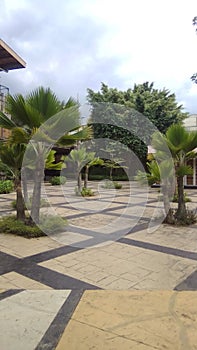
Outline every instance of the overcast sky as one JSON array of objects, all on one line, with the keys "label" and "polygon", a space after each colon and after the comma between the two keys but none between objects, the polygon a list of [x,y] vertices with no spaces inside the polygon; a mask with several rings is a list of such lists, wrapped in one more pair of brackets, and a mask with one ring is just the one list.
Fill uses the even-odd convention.
[{"label": "overcast sky", "polygon": [[88,87],[98,91],[102,82],[119,89],[133,88],[134,83],[153,82],[157,88],[165,87],[176,93],[177,99],[189,113],[197,113],[197,86],[190,81],[190,76],[197,71],[197,35],[192,24],[192,19],[197,13],[197,0],[148,0],[123,0],[119,1],[113,0],[0,0],[0,37],[18,53],[27,63],[27,68],[0,74],[0,84],[8,86],[11,94],[18,93],[26,94],[38,86],[51,87],[58,97],[65,100],[71,96],[78,98],[81,103],[85,103]]}]

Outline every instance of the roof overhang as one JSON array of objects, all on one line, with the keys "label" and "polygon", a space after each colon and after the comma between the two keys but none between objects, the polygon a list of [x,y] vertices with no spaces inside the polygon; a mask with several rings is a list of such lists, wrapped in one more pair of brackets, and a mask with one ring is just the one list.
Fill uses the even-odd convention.
[{"label": "roof overhang", "polygon": [[1,39],[0,40],[0,71],[3,71],[7,72],[10,70],[18,69],[27,67],[26,66],[26,62],[19,56]]}]

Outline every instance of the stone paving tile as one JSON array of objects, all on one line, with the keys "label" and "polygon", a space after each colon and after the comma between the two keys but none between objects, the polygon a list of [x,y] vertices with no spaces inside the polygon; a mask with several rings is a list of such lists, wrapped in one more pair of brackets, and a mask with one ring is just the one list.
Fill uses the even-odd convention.
[{"label": "stone paving tile", "polygon": [[40,283],[36,281],[26,277],[14,272],[10,272],[10,273],[5,274],[2,276],[0,276],[0,286],[5,289],[22,289],[41,290],[46,290],[51,289],[50,287]]},{"label": "stone paving tile", "polygon": [[176,229],[170,232],[163,227],[161,227],[153,234],[152,235],[148,234],[146,230],[142,232],[138,232],[138,235],[135,234],[131,235],[127,235],[127,238],[136,239],[143,242],[148,242],[161,245],[163,246],[170,247],[177,249],[181,249],[190,251],[191,250],[195,252],[197,251],[197,244],[195,243],[197,240],[197,227],[194,226],[191,232],[186,233],[185,228],[179,228],[179,231],[177,230]]},{"label": "stone paving tile", "polygon": [[[88,350],[92,349],[99,350],[101,349],[106,350],[113,350],[117,349],[132,350],[130,349],[142,350],[142,348],[136,348],[136,342],[129,339],[123,338],[110,332],[95,327],[91,325],[90,326],[79,321],[71,320],[56,349],[57,350],[63,350],[67,349],[72,350]],[[73,337],[73,333],[77,335],[76,337]]]},{"label": "stone paving tile", "polygon": [[22,237],[6,234],[0,234],[0,243],[1,251],[12,255],[18,257],[25,257],[40,253],[45,251],[50,250],[57,248],[61,246],[61,244],[50,238],[46,236],[47,237],[42,237],[34,239],[25,239]]},{"label": "stone paving tile", "polygon": [[166,289],[172,289],[184,279],[186,279],[191,273],[197,269],[197,262],[192,260],[183,258],[145,249],[127,246],[115,242],[110,245],[98,248],[82,250],[47,261],[41,263],[40,265],[50,269],[84,281],[96,285],[101,288],[112,289],[128,289],[132,288],[139,289]]},{"label": "stone paving tile", "polygon": [[33,290],[29,291],[23,291],[16,295],[11,296],[0,303],[0,328],[1,350],[14,350],[18,349],[23,350],[34,350],[41,339],[47,330],[62,305],[68,297],[71,292],[68,290],[62,291]]},{"label": "stone paving tile", "polygon": [[154,291],[150,292],[138,291],[118,291],[114,292],[108,291],[85,292],[61,338],[56,350],[63,350],[69,348],[69,350],[77,350],[104,349],[108,350],[123,349],[143,350],[152,349],[163,349],[176,350],[197,349],[197,293],[193,292],[183,292],[179,293],[164,291]]}]

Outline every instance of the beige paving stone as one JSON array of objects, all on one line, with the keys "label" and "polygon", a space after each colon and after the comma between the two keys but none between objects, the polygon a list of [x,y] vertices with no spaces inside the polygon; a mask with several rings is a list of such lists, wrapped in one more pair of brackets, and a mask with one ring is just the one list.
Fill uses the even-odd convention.
[{"label": "beige paving stone", "polygon": [[[74,320],[71,320],[65,331],[62,336],[56,350],[67,350],[65,349],[74,350],[101,350],[99,349],[108,350],[113,350],[120,349],[129,350],[133,349],[141,350],[140,348],[136,348],[137,344],[136,342],[116,335],[111,332],[107,332],[104,330],[97,328],[92,325],[90,326]],[[75,334],[77,336],[72,336]]]},{"label": "beige paving stone", "polygon": [[4,252],[12,255],[18,257],[24,257],[29,256],[40,253],[57,248],[61,246],[61,244],[52,240],[51,238],[47,237],[41,237],[33,239],[27,239],[23,237],[16,236],[8,234],[0,234],[0,249]]},{"label": "beige paving stone", "polygon": [[133,283],[133,281],[122,278],[119,278],[110,283],[106,286],[106,289],[111,290],[127,290],[131,288],[135,283],[134,281]]},{"label": "beige paving stone", "polygon": [[0,276],[0,286],[6,289],[35,289],[42,290],[42,289],[46,290],[53,289],[49,287],[34,280],[21,275],[15,272],[10,272],[6,274],[5,274],[2,276]]},{"label": "beige paving stone", "polygon": [[108,286],[112,283],[118,280],[117,276],[115,276],[111,275],[99,281],[98,286],[103,289],[109,289]]},{"label": "beige paving stone", "polygon": [[39,265],[47,268],[51,270],[56,271],[63,274],[67,275],[71,270],[72,266],[71,267],[67,266],[66,267],[64,263],[59,263],[55,261],[55,258],[54,260],[50,260],[40,263]]},{"label": "beige paving stone", "polygon": [[[78,255],[76,254],[77,259],[72,256],[72,254],[70,254],[66,255],[60,256],[54,259],[55,261],[56,259],[57,263],[60,263],[66,267],[71,267],[79,264],[81,262],[78,259]],[[83,267],[83,262],[82,265]]]},{"label": "beige paving stone", "polygon": [[141,291],[129,291],[125,292],[121,291],[86,291],[83,296],[72,317],[56,349],[61,350],[68,348],[72,350],[77,349],[81,350],[98,349],[134,349],[138,350],[147,349],[159,349],[178,350],[197,349],[197,292],[182,292],[158,291],[145,292]]},{"label": "beige paving stone", "polygon": [[1,343],[0,348],[3,350],[31,350],[35,349],[63,304],[70,293],[70,290],[43,290],[27,290],[29,291],[24,291],[1,301],[0,308],[0,335]]},{"label": "beige paving stone", "polygon": [[107,273],[104,271],[98,271],[95,273],[96,272],[92,273],[93,272],[86,274],[85,278],[87,279],[85,280],[88,280],[94,283],[98,282],[109,276],[108,273]]},{"label": "beige paving stone", "polygon": [[8,279],[5,277],[4,276],[6,275],[2,275],[1,277],[0,275],[0,288],[7,289],[12,289],[16,288],[16,285],[12,284],[14,283],[12,282]]}]

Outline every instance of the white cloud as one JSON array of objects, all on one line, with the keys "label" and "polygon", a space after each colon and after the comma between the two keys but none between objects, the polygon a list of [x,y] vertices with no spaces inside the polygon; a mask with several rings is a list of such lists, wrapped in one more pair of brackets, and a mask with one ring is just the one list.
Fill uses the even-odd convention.
[{"label": "white cloud", "polygon": [[154,81],[156,86],[160,88],[166,87],[176,93],[179,101],[183,101],[187,110],[194,112],[195,106],[196,88],[190,81],[190,77],[197,69],[197,36],[192,25],[192,18],[197,15],[196,0],[185,1],[173,0],[160,1],[156,0],[143,0],[139,1],[123,0],[121,2],[108,0],[43,0],[2,0],[1,8],[0,29],[2,38],[27,61],[27,69],[1,75],[1,83],[10,86],[12,92],[27,92],[39,85],[50,86],[62,99],[66,94],[75,96],[79,95],[84,101],[87,88],[99,89],[101,80],[114,87],[121,88],[132,87],[135,82]]}]

